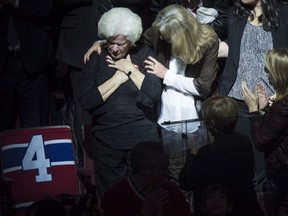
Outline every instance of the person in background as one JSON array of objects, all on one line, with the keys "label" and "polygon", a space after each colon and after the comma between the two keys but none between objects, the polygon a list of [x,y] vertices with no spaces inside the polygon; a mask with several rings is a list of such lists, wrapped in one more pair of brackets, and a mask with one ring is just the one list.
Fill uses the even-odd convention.
[{"label": "person in background", "polygon": [[178,4],[183,6],[193,13],[196,18],[203,24],[207,24],[213,27],[220,40],[225,40],[227,37],[227,14],[229,9],[233,4],[233,0],[177,0],[151,0],[150,8],[153,20],[162,9],[169,5],[174,4]]},{"label": "person in background", "polygon": [[185,190],[192,190],[194,201],[196,215],[200,211],[201,195],[207,186],[213,184],[222,184],[233,193],[234,201],[234,206],[235,214],[240,215],[254,216],[263,214],[260,208],[252,180],[254,176],[254,161],[252,148],[252,144],[248,136],[235,131],[236,122],[237,122],[238,109],[236,101],[233,98],[225,96],[212,96],[203,102],[202,107],[202,117],[206,126],[208,131],[214,136],[214,141],[198,149],[192,148],[190,153],[187,158],[185,165],[181,171],[179,180],[181,188]]},{"label": "person in background", "polygon": [[19,123],[21,128],[44,126],[49,125],[49,89],[48,74],[52,72],[52,66],[55,54],[53,41],[48,21],[53,5],[53,0],[33,0],[29,1],[17,0],[0,0],[0,80],[0,131],[15,128],[17,117],[19,117]]},{"label": "person in background", "polygon": [[125,179],[111,187],[104,195],[102,202],[102,208],[105,216],[125,216],[129,215],[138,216],[156,216],[160,215],[171,216],[189,216],[189,206],[179,188],[166,180],[169,174],[169,161],[168,156],[163,149],[161,142],[156,142],[148,141],[146,142],[141,142],[134,147],[131,154],[131,162],[132,174]]},{"label": "person in background", "polygon": [[255,87],[255,92],[251,92],[245,81],[242,84],[242,95],[244,100],[248,107],[251,133],[255,146],[260,152],[264,152],[265,156],[266,171],[268,179],[274,185],[275,215],[277,215],[277,211],[283,210],[287,204],[288,190],[288,107],[288,48],[280,48],[269,51],[265,56],[264,66],[268,80],[275,90],[276,96],[274,100],[269,102],[265,92],[264,85],[263,83],[257,83]]},{"label": "person in background", "polygon": [[[102,14],[112,8],[111,2],[108,0],[61,0],[56,0],[60,9],[60,15],[63,16],[59,31],[59,36],[56,57],[60,65],[64,65],[62,72],[63,79],[62,83],[65,96],[67,100],[65,108],[68,107],[68,112],[72,110],[73,119],[69,123],[73,133],[74,143],[74,147],[76,154],[77,166],[83,166],[83,131],[82,129],[84,125],[91,124],[91,119],[89,113],[80,108],[78,97],[79,93],[78,88],[78,81],[81,75],[84,64],[83,61],[83,56],[90,45],[97,37],[98,33],[98,22]],[[70,97],[70,102],[72,108],[69,111],[69,99]],[[64,124],[61,122],[56,122],[53,124]]]},{"label": "person in background", "polygon": [[[253,88],[259,82],[263,82],[266,93],[270,96],[274,95],[275,91],[269,82],[268,77],[265,75],[263,57],[266,52],[274,48],[281,48],[288,47],[288,42],[287,38],[288,32],[288,3],[280,0],[236,0],[228,15],[228,31],[229,33],[227,41],[220,43],[219,56],[228,56],[224,69],[218,80],[217,94],[223,95],[227,95],[236,99],[239,109],[239,118],[237,123],[236,130],[248,135],[251,139],[251,134],[249,126],[248,112],[248,108],[241,95],[242,81],[246,81],[248,88]],[[255,187],[257,191],[262,191],[262,183],[265,179],[264,154],[260,152],[253,146],[255,161]]]},{"label": "person in background", "polygon": [[212,184],[205,189],[201,197],[201,208],[203,215],[204,216],[230,216],[234,215],[233,212],[234,205],[233,194],[224,186],[220,184]]},{"label": "person in background", "polygon": [[140,17],[127,8],[114,8],[103,14],[98,24],[98,33],[99,37],[107,39],[107,44],[103,49],[101,55],[94,53],[83,69],[83,73],[79,81],[79,99],[81,107],[89,112],[92,117],[93,132],[95,140],[95,144],[93,144],[93,157],[96,175],[97,185],[101,196],[114,183],[126,177],[129,171],[130,156],[131,150],[137,143],[147,140],[160,140],[159,133],[155,117],[154,105],[160,100],[161,90],[161,82],[159,78],[146,72],[144,61],[149,56],[155,56],[153,50],[146,47],[141,47],[134,44],[140,37],[142,33],[142,25]]}]

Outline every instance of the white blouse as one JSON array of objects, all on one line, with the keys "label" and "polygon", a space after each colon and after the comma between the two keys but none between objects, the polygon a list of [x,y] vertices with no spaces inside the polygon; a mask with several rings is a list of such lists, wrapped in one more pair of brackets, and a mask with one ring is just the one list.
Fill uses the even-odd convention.
[{"label": "white blouse", "polygon": [[[196,119],[198,118],[198,116],[193,95],[199,96],[199,94],[195,87],[193,82],[194,78],[189,77],[185,77],[185,70],[187,65],[179,59],[172,57],[170,61],[169,68],[164,78],[163,82],[165,85],[161,98],[161,110],[160,115],[158,120],[158,124],[170,131],[174,131],[178,133],[190,133],[196,131],[200,125],[199,121],[189,122],[189,120]],[[185,120],[188,120],[188,124],[180,123],[172,123],[175,121],[181,121],[185,122]],[[173,122],[170,124],[162,125],[163,122]]]}]

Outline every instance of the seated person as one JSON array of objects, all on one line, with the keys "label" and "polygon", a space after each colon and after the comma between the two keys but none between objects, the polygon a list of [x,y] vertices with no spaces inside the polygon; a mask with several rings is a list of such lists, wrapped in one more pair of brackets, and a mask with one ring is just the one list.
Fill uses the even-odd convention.
[{"label": "seated person", "polygon": [[227,187],[233,193],[235,200],[235,210],[245,216],[252,215],[250,216],[263,215],[258,203],[254,186],[252,180],[254,176],[254,161],[252,148],[252,144],[248,136],[238,133],[234,131],[237,119],[237,104],[235,100],[229,97],[221,96],[213,96],[204,101],[202,107],[202,116],[205,120],[204,122],[208,130],[214,137],[214,141],[200,148],[197,153],[194,148],[188,156],[185,165],[181,171],[179,180],[181,187],[185,190],[192,190],[193,192],[195,209],[196,213],[200,210],[200,200],[203,189],[212,184],[221,184]]},{"label": "seated person", "polygon": [[233,212],[233,206],[234,208],[233,201],[233,194],[224,186],[220,184],[214,184],[216,185],[211,185],[206,188],[203,193],[201,197],[201,209],[204,216],[230,216],[235,215],[231,212]]},{"label": "seated person", "polygon": [[109,189],[107,191],[104,195],[102,202],[103,211],[105,216],[125,216],[129,215],[138,216],[156,216],[160,215],[171,216],[189,216],[189,206],[179,188],[172,183],[167,181],[167,178],[169,174],[169,162],[168,155],[163,151],[162,143],[148,141],[150,142],[142,142],[135,146],[131,155],[131,160],[132,174],[124,180],[116,184]]}]

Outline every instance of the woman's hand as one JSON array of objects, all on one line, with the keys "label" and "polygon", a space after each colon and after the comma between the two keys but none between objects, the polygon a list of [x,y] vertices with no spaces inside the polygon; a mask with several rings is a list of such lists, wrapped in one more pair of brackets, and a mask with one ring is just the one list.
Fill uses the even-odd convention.
[{"label": "woman's hand", "polygon": [[247,86],[245,81],[242,81],[242,90],[241,92],[243,99],[248,107],[249,108],[249,112],[253,112],[258,111],[258,98],[251,92]]},{"label": "woman's hand", "polygon": [[106,61],[110,64],[107,66],[114,68],[123,72],[126,74],[128,74],[128,73],[131,69],[132,68],[137,66],[134,66],[132,62],[129,53],[126,58],[121,59],[117,61],[114,61],[110,56],[106,56]]},{"label": "woman's hand", "polygon": [[261,83],[257,83],[255,87],[255,94],[258,98],[259,108],[259,110],[263,110],[267,105],[268,103],[268,99],[266,94],[264,85]]},{"label": "woman's hand", "polygon": [[88,50],[85,54],[84,57],[84,64],[85,64],[89,61],[90,57],[90,56],[95,50],[100,56],[102,53],[101,43],[99,41],[95,41],[93,44]]},{"label": "woman's hand", "polygon": [[276,98],[276,92],[275,94],[269,97],[268,98],[268,105],[271,106],[272,106],[272,105],[274,102]]},{"label": "woman's hand", "polygon": [[144,61],[145,65],[146,63],[145,68],[149,69],[146,71],[151,74],[153,74],[160,78],[164,79],[165,76],[168,70],[168,69],[154,58],[150,56]]}]

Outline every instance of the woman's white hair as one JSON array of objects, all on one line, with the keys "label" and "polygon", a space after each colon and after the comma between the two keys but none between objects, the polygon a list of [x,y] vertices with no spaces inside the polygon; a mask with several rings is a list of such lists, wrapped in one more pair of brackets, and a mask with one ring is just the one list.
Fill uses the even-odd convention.
[{"label": "woman's white hair", "polygon": [[121,35],[126,36],[129,41],[133,44],[139,39],[141,35],[143,30],[142,25],[142,21],[140,17],[136,14],[131,11],[130,9],[121,7],[115,7],[110,10],[102,15],[98,23],[98,36],[101,38],[106,39],[109,37]]}]

